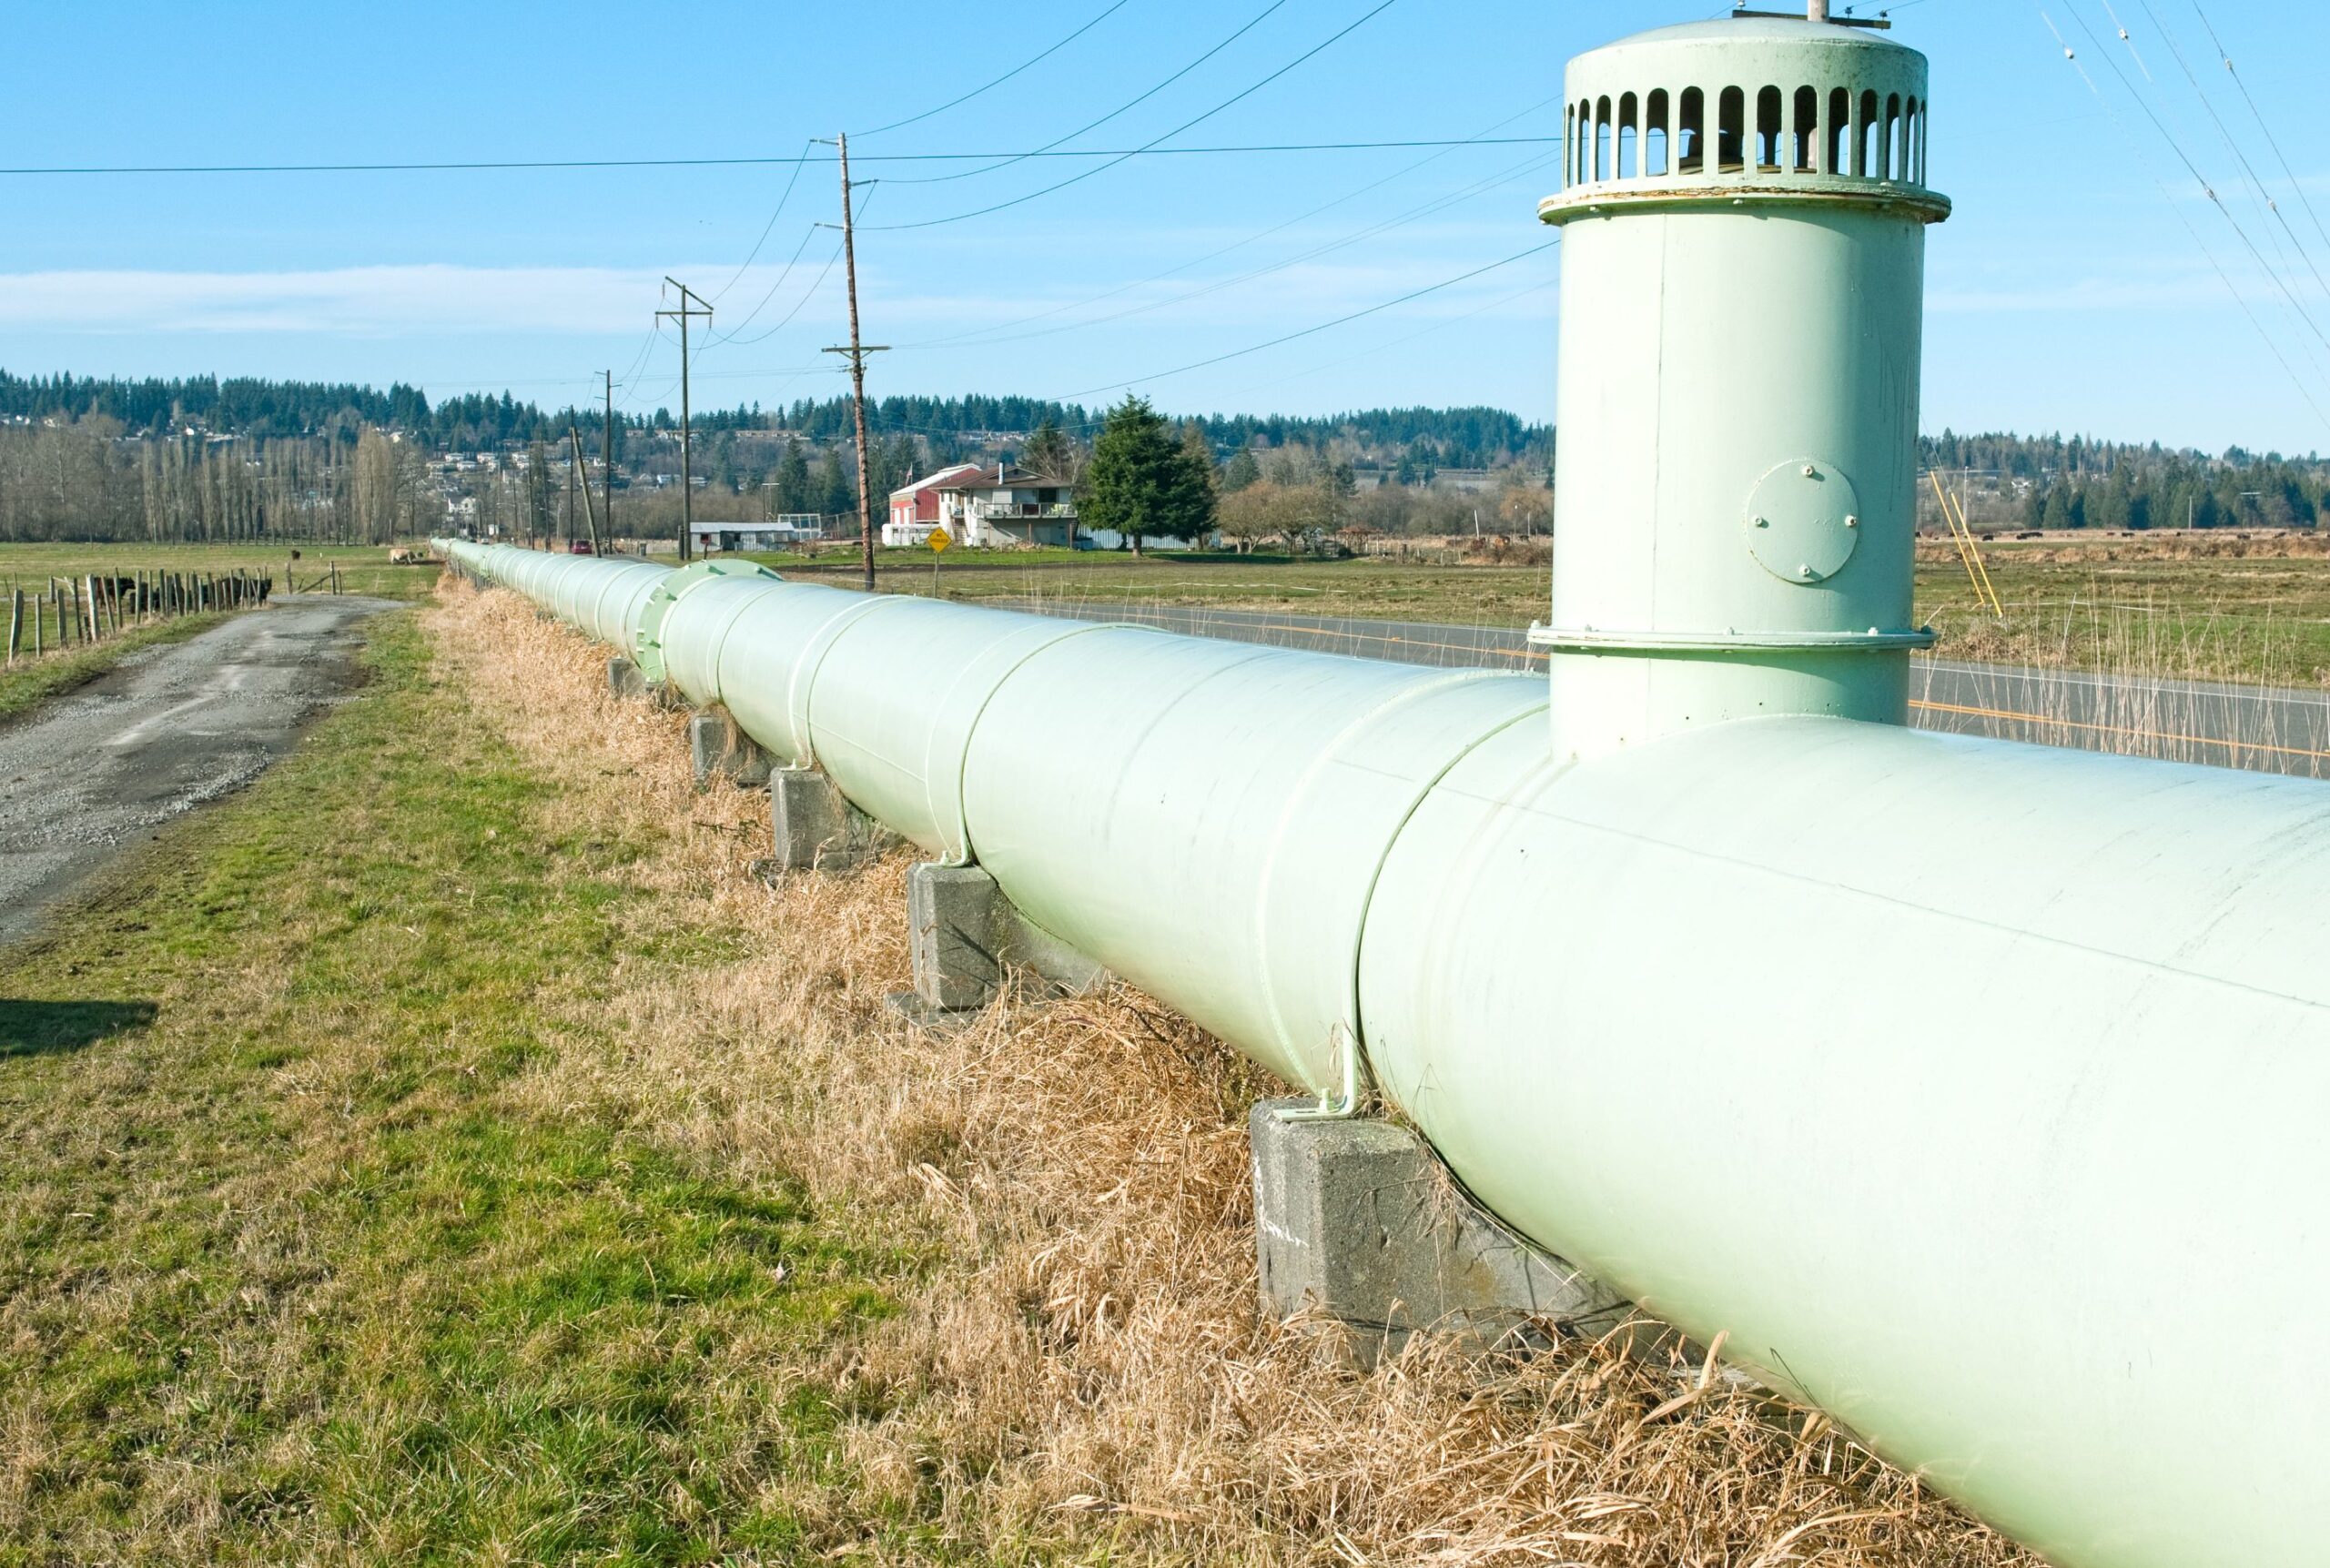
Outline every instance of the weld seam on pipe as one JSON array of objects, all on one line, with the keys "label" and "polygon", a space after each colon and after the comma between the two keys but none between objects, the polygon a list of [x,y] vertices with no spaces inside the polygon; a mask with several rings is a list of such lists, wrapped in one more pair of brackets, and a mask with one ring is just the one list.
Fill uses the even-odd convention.
[{"label": "weld seam on pipe", "polygon": [[833,649],[856,623],[888,605],[913,602],[879,596],[867,596],[863,602],[841,607],[812,632],[804,645],[803,656],[795,661],[787,683],[787,713],[795,727],[800,753],[796,766],[819,767],[812,713],[817,678]]},{"label": "weld seam on pipe", "polygon": [[[1286,1019],[1287,1007],[1272,960],[1273,900],[1294,824],[1318,806],[1312,797],[1315,784],[1343,762],[1352,743],[1377,729],[1399,713],[1457,689],[1504,676],[1487,671],[1463,671],[1406,687],[1357,714],[1321,747],[1292,784],[1270,837],[1270,851],[1257,881],[1254,897],[1256,944],[1271,1028],[1283,1053],[1292,1060],[1310,1060],[1311,1047],[1298,1045]],[[1436,783],[1483,743],[1529,714],[1543,715],[1546,705],[1542,702],[1518,714],[1510,715],[1456,745],[1433,777],[1412,794],[1398,819],[1373,851],[1374,870],[1353,909],[1348,946],[1352,957],[1347,1020],[1363,1070],[1367,1067],[1362,1017],[1359,1009],[1357,965],[1363,938],[1367,906],[1382,867],[1396,845],[1399,832]]]},{"label": "weld seam on pipe", "polygon": [[[978,865],[978,855],[969,826],[966,784],[969,755],[982,720],[1011,678],[1035,658],[1072,640],[1105,630],[1138,630],[1129,623],[1092,622],[1063,626],[1059,635],[1022,651],[992,680],[963,727],[948,784],[952,815],[944,813],[935,793],[929,802],[932,815],[944,831],[951,823],[950,864]],[[938,779],[940,728],[934,723],[928,733],[924,772],[928,786],[935,792]],[[978,663],[976,657],[958,673],[958,681],[969,678]]]},{"label": "weld seam on pipe", "polygon": [[1479,751],[1520,723],[1545,719],[1550,704],[1540,704],[1510,716],[1470,740],[1413,794],[1405,810],[1377,856],[1362,901],[1352,954],[1350,1010],[1354,1027],[1354,1041],[1370,1086],[1374,1085],[1373,1066],[1368,1053],[1363,992],[1366,939],[1375,898],[1386,865],[1399,848],[1401,840],[1421,807],[1459,766]]}]

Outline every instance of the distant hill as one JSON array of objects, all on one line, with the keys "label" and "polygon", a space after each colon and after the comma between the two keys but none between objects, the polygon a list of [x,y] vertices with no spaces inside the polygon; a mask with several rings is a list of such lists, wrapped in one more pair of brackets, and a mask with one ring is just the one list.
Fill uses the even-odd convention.
[{"label": "distant hill", "polygon": [[[531,441],[557,441],[569,422],[595,434],[602,418],[595,407],[550,411],[509,395],[468,394],[432,402],[416,387],[209,377],[129,379],[62,374],[25,376],[0,369],[0,426],[108,418],[136,435],[200,434],[263,441],[319,439],[351,446],[367,427],[404,432],[421,445],[441,450],[519,450]],[[1934,469],[1974,470],[2031,526],[2165,526],[2173,521],[2310,522],[2330,503],[2330,465],[2314,454],[2290,458],[2234,448],[2219,454],[2077,436],[1944,432],[1922,439],[1921,460]],[[1325,416],[1195,415],[1217,452],[1226,456],[1242,445],[1326,447],[1339,441],[1362,461],[1464,470],[1550,462],[1555,430],[1494,407],[1373,409]],[[958,456],[1014,450],[1044,421],[1088,437],[1103,409],[1009,395],[953,396],[892,395],[870,400],[867,424],[886,449],[916,437],[897,463],[952,460]],[[724,434],[783,433],[830,449],[851,438],[849,401],[836,396],[765,410],[756,404],[697,411],[694,422],[710,448]],[[616,418],[623,430],[670,430],[677,421],[669,410]]]},{"label": "distant hill", "polygon": [[[208,377],[130,379],[59,374],[24,376],[0,369],[0,420],[22,423],[97,416],[116,420],[132,433],[155,435],[188,430],[259,440],[335,436],[350,442],[367,426],[406,431],[425,444],[450,450],[514,448],[558,436],[571,420],[595,432],[602,416],[593,407],[551,412],[512,397],[472,394],[431,402],[419,389],[398,382],[384,390],[358,384]],[[1550,452],[1552,430],[1494,408],[1414,408],[1363,410],[1329,417],[1209,415],[1200,421],[1216,446],[1227,453],[1250,440],[1267,446],[1323,445],[1340,437],[1372,453],[1412,450],[1444,467],[1486,467]],[[876,435],[914,434],[949,447],[1017,443],[1047,420],[1073,434],[1095,429],[1104,410],[1021,397],[973,394],[960,397],[887,396],[869,400],[868,425]],[[765,410],[757,405],[697,410],[694,422],[704,432],[782,430],[825,444],[846,441],[853,429],[848,400],[837,396]],[[616,416],[627,429],[667,429],[676,424],[675,414],[662,409],[651,414]]]}]

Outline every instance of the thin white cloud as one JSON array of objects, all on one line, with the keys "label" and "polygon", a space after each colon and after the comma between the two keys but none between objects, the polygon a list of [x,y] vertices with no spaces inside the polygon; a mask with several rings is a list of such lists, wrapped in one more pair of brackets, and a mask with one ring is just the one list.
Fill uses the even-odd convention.
[{"label": "thin white cloud", "polygon": [[378,336],[438,331],[575,333],[637,331],[646,320],[662,283],[662,272],[602,268],[485,268],[429,264],[301,271],[228,272],[116,270],[46,271],[0,275],[0,328],[70,333],[311,333]]}]

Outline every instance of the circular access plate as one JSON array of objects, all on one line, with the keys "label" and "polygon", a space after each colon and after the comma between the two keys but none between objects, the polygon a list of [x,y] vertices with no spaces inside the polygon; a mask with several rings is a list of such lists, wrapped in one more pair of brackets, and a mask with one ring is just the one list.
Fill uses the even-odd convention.
[{"label": "circular access plate", "polygon": [[1758,481],[1748,501],[1745,523],[1749,551],[1762,567],[1785,581],[1809,586],[1832,577],[1850,560],[1859,538],[1859,505],[1855,489],[1840,469],[1823,460],[1801,459],[1777,465]]}]

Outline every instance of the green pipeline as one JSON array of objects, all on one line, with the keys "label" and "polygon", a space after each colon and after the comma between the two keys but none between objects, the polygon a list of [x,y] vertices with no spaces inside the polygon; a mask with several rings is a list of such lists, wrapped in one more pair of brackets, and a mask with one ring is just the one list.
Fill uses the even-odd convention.
[{"label": "green pipeline", "polygon": [[1467,1188],[1517,1229],[1834,1416],[1871,1445],[2064,1563],[2128,1565],[2317,1562],[2309,1499],[2330,1463],[2330,1424],[2305,1368],[2330,1275],[2319,1197],[2330,1188],[2330,785],[1808,716],[1715,724],[1581,763],[1554,758],[1536,680],[1443,672],[785,582],[448,543],[453,561],[623,649],[665,582],[659,627],[670,678],[691,703],[721,705],[776,756],[824,769],[851,799],[939,859],[980,863],[1029,917],[1298,1085],[1332,1087],[1341,1040],[1357,1041],[1379,1092],[1422,1128]]}]

